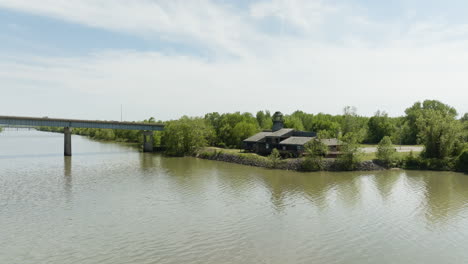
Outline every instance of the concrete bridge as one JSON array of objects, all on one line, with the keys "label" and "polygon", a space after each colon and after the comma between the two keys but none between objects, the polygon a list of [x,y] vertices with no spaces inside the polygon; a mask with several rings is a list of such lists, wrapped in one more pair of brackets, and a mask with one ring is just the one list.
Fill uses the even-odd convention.
[{"label": "concrete bridge", "polygon": [[64,156],[72,156],[71,145],[71,132],[72,128],[90,128],[113,129],[134,130],[138,130],[142,131],[144,140],[143,145],[143,152],[149,152],[153,151],[153,131],[162,131],[165,126],[161,124],[149,123],[125,122],[111,121],[83,120],[67,119],[61,119],[42,117],[44,118],[30,117],[4,116],[0,116],[0,125],[37,127],[43,126],[54,127],[64,127]]}]

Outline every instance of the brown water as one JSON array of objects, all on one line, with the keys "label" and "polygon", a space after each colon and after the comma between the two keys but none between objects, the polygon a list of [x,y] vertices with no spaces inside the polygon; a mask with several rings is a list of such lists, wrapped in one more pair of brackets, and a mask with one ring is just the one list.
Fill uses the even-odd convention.
[{"label": "brown water", "polygon": [[79,136],[73,136],[73,158],[63,158],[63,135],[31,131],[4,131],[0,136],[0,263],[186,263],[439,263],[468,263],[468,175],[447,172],[397,171],[337,173],[300,173],[270,170],[191,158],[168,158],[155,154],[143,154],[131,147],[119,144],[95,142]]}]

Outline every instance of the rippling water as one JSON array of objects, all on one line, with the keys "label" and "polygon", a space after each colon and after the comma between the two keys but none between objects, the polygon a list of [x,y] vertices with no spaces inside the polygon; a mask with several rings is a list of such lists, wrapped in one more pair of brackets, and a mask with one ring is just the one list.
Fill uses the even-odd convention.
[{"label": "rippling water", "polygon": [[468,175],[444,172],[390,171],[371,173],[300,173],[270,170],[191,158],[168,158],[155,154],[143,154],[131,146],[93,141],[73,135],[73,157],[63,157],[63,135],[31,131],[4,131],[0,136],[0,263],[262,263],[468,263]]}]

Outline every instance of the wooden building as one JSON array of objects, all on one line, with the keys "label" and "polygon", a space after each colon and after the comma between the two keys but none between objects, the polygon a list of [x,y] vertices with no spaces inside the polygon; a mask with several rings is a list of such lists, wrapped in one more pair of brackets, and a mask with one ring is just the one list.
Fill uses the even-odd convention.
[{"label": "wooden building", "polygon": [[[288,128],[283,128],[283,117],[280,112],[276,112],[273,116],[273,129],[268,131],[264,131],[256,134],[244,140],[243,143],[244,150],[264,155],[270,154],[272,150],[276,148],[278,150],[283,154],[288,154],[296,156],[303,155],[305,148],[305,144],[312,140],[316,139],[316,133],[314,132],[299,131]],[[321,141],[327,146],[332,157],[336,157],[339,153],[339,147],[342,143],[336,139],[325,139]]]}]

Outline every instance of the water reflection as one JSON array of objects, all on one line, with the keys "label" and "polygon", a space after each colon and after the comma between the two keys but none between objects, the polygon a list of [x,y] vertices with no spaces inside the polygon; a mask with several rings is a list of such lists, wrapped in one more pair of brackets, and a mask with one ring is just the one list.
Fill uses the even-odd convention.
[{"label": "water reflection", "polygon": [[468,177],[456,173],[436,172],[425,172],[423,176],[420,172],[408,171],[407,174],[408,178],[420,180],[418,182],[424,186],[423,193],[423,202],[425,209],[425,216],[429,223],[434,224],[442,224],[455,218],[456,218],[460,211],[464,209],[468,204]]},{"label": "water reflection", "polygon": [[375,172],[373,177],[372,178],[375,188],[378,192],[383,201],[387,201],[394,192],[394,190],[396,187],[403,174],[402,171],[396,170],[391,170],[387,171]]},{"label": "water reflection", "polygon": [[64,189],[67,202],[71,202],[72,196],[72,157],[70,156],[64,156]]},{"label": "water reflection", "polygon": [[468,235],[468,176],[449,172],[395,171],[369,172],[328,172],[306,173],[266,169],[192,158],[170,158],[157,154],[143,153],[118,144],[101,143],[80,137],[74,138],[76,156],[70,157],[55,156],[40,158],[23,156],[33,151],[36,156],[62,152],[63,136],[47,138],[16,138],[0,137],[0,156],[17,155],[22,158],[0,159],[0,192],[1,210],[0,263],[153,263],[253,263],[258,262],[285,263],[462,263],[468,256],[465,249]]}]

